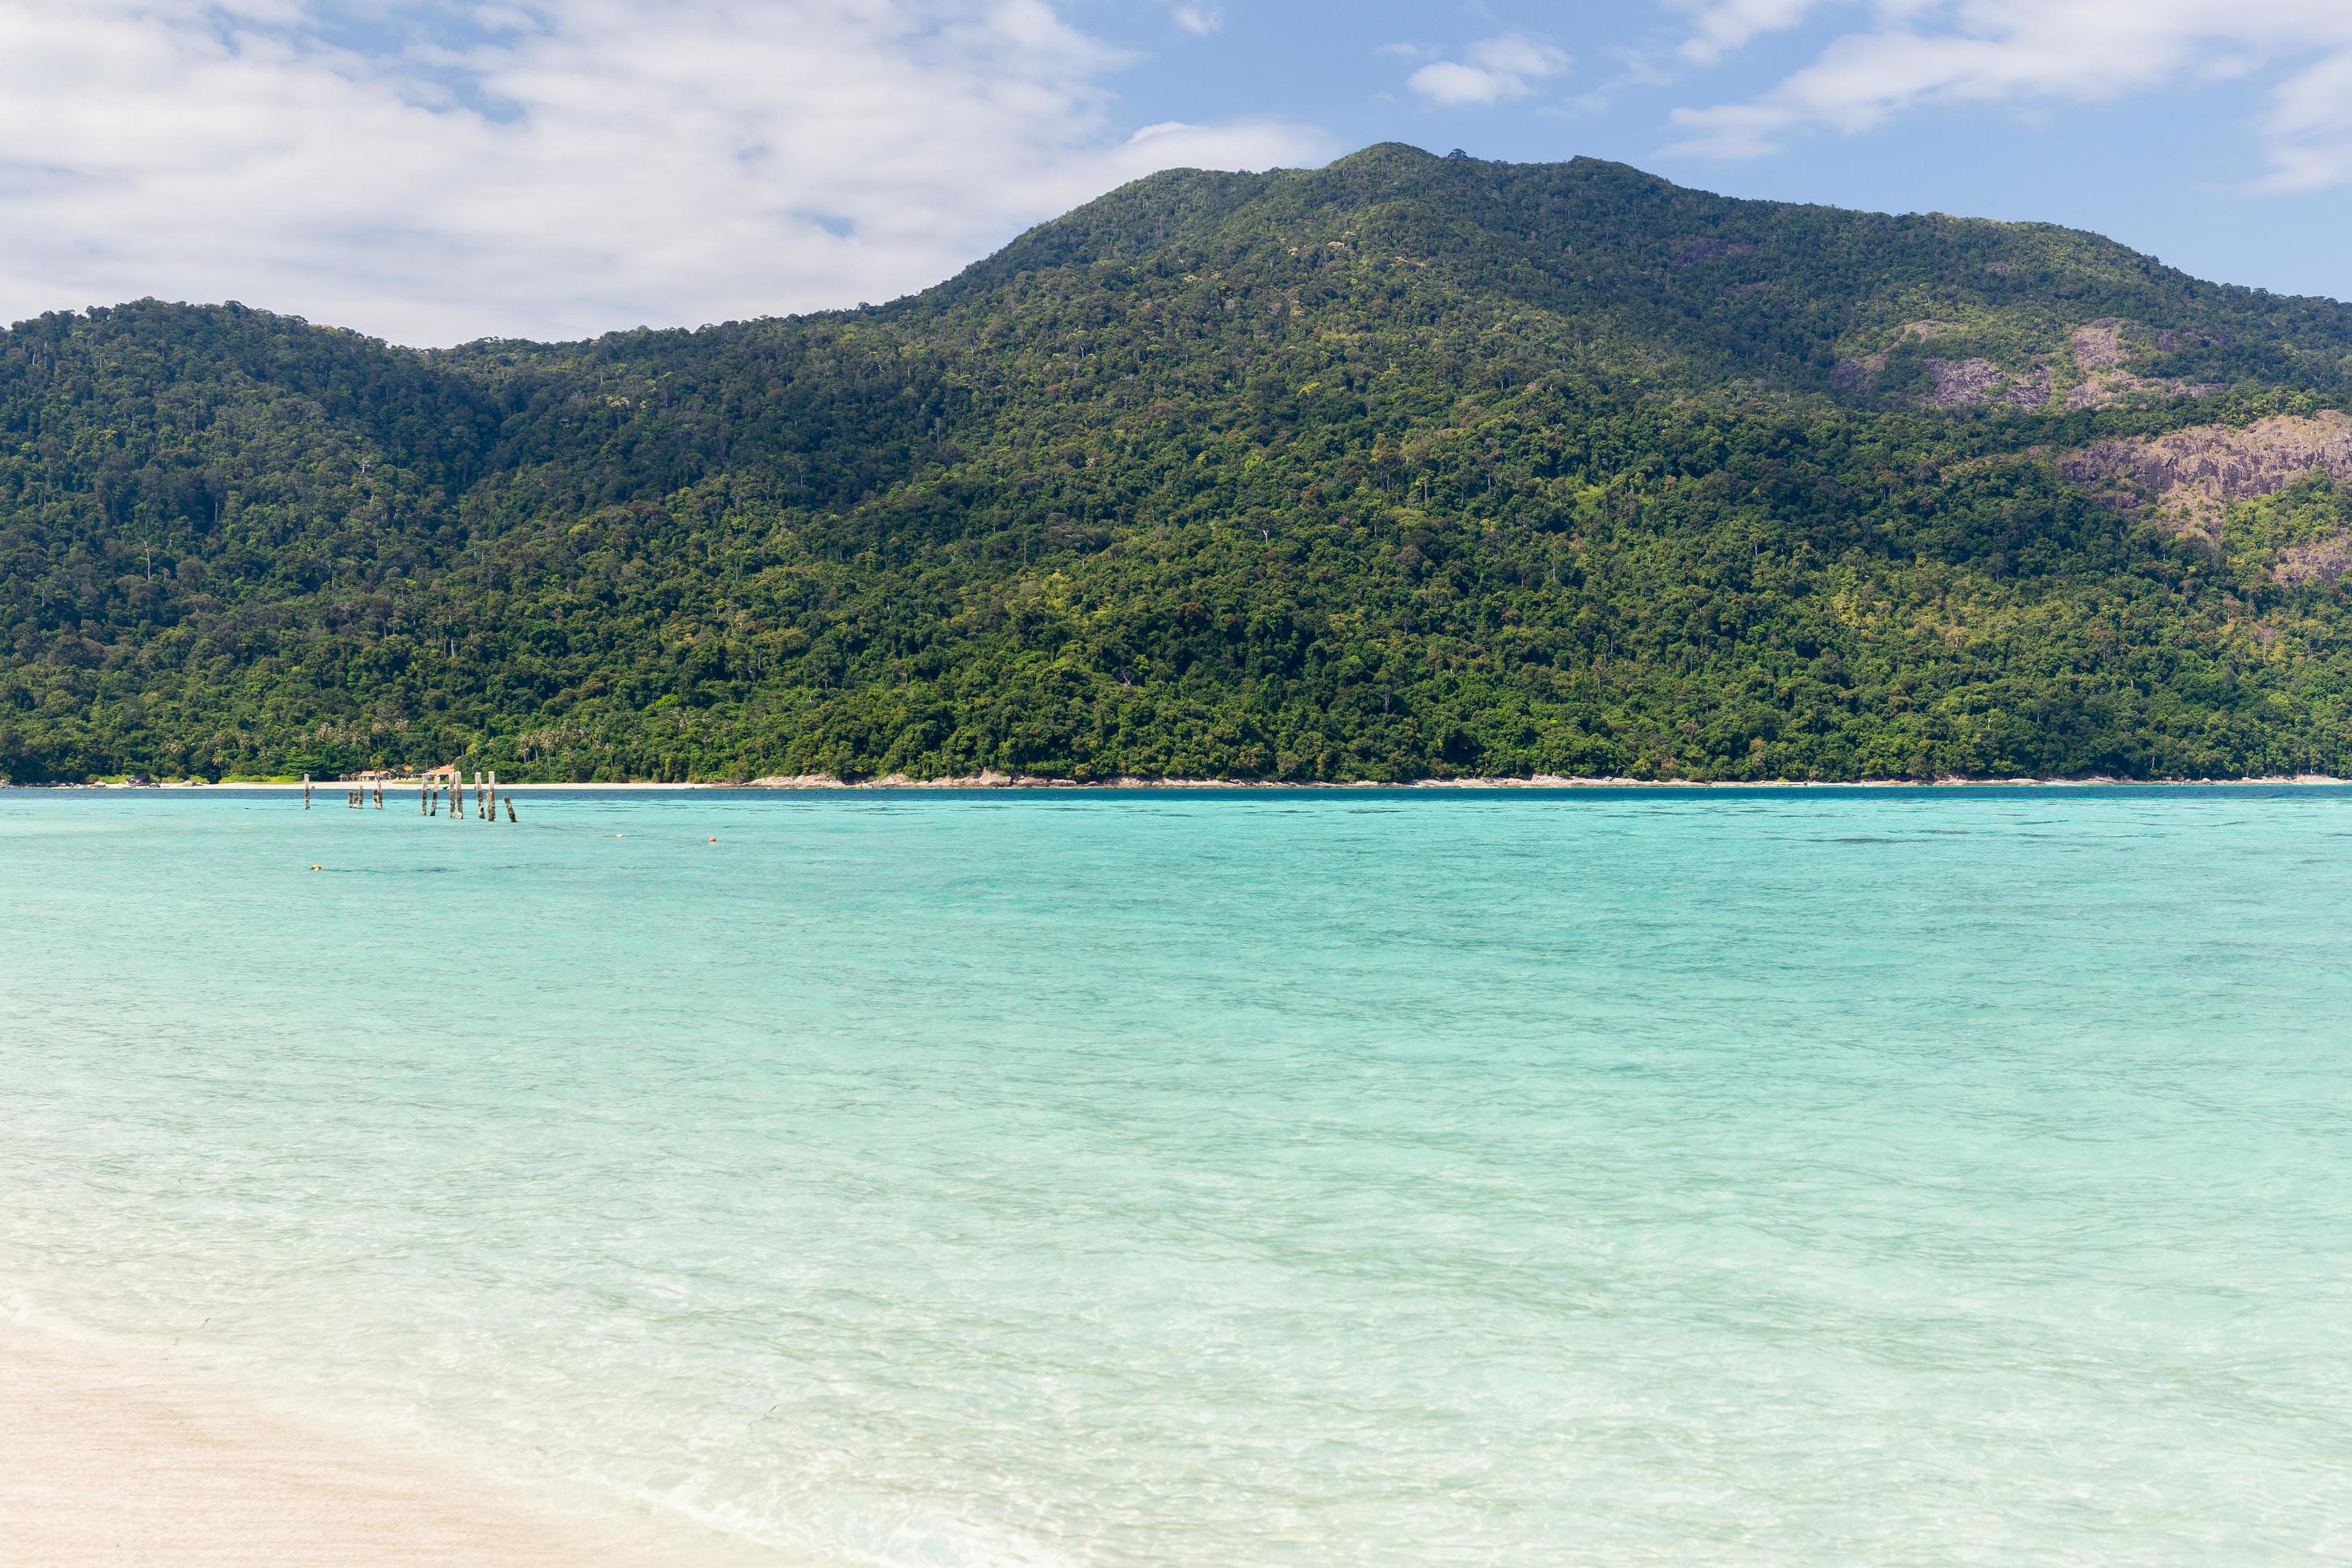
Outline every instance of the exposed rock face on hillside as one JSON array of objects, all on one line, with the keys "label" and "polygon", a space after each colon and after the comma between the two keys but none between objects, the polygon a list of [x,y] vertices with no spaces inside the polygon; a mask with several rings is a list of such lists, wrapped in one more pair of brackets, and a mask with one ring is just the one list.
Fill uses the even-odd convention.
[{"label": "exposed rock face on hillside", "polygon": [[[2157,353],[2169,353],[2180,346],[2179,334],[2167,331],[2144,333],[2133,321],[2107,316],[2074,328],[2067,336],[2069,357],[2054,351],[2021,368],[2008,368],[1984,356],[1926,359],[1927,386],[1916,397],[1922,406],[1943,409],[1979,406],[2047,407],[2065,382],[2063,402],[2072,409],[2103,407],[2140,397],[2186,398],[2211,395],[2222,388],[2178,377],[2148,377],[2126,368],[2137,351],[2126,333],[2137,335]],[[1846,391],[1866,390],[1878,384],[1893,356],[1909,345],[1967,333],[1966,326],[1951,321],[1922,321],[1905,323],[1893,343],[1867,356],[1840,360],[1832,373],[1832,384]]]},{"label": "exposed rock face on hillside", "polygon": [[[2231,502],[2274,493],[2316,471],[2352,483],[2352,416],[2329,410],[2313,416],[2276,416],[2242,427],[2200,426],[2158,437],[2098,442],[2060,458],[2060,472],[2068,482],[2094,489],[2106,503],[2125,509],[2149,508],[2160,521],[2219,541],[2223,510]],[[2322,562],[2309,563],[2312,574],[2333,579]]]},{"label": "exposed rock face on hillside", "polygon": [[[2084,325],[2069,335],[2080,381],[2067,392],[2067,404],[2074,408],[2104,407],[2134,396],[2149,395],[2192,397],[2211,395],[2222,388],[2177,378],[2147,378],[2124,368],[2132,355],[2124,340],[2124,331],[2131,324],[2116,318],[2105,318]],[[2161,352],[2169,346],[2170,333],[2156,334],[2156,345]]]},{"label": "exposed rock face on hillside", "polygon": [[2077,367],[2086,374],[2097,370],[2111,370],[2122,366],[2130,356],[2122,341],[2122,329],[2126,324],[2117,319],[2106,318],[2084,325],[2070,334],[2070,344],[2074,353]]},{"label": "exposed rock face on hillside", "polygon": [[1995,404],[2036,408],[2046,403],[2052,394],[2053,374],[2046,365],[2013,375],[1983,357],[1957,361],[1932,359],[1926,363],[1933,384],[1925,400],[1930,407],[1947,408]]},{"label": "exposed rock face on hillside", "polygon": [[2339,583],[2352,569],[2352,541],[2343,537],[2290,547],[2283,552],[2272,571],[2273,578],[2285,587]]}]

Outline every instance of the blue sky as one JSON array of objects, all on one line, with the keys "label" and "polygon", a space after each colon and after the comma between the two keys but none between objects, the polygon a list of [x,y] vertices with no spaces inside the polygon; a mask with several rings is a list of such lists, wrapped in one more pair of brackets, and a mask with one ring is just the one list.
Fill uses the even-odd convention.
[{"label": "blue sky", "polygon": [[887,299],[940,279],[1028,225],[1157,166],[1308,164],[1381,139],[1521,161],[1597,154],[1732,195],[2055,221],[2098,230],[2208,278],[2352,298],[2352,0],[1497,0],[1413,5],[1387,0],[0,0],[0,320],[135,297],[236,299],[416,343],[709,321]]}]

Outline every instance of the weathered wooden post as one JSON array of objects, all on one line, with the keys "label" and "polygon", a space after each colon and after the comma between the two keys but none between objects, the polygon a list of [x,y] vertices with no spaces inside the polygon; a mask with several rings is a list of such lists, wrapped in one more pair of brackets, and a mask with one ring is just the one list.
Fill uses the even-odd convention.
[{"label": "weathered wooden post", "polygon": [[305,811],[311,809],[311,796],[312,784],[310,775],[306,773],[303,776],[303,796]]},{"label": "weathered wooden post", "polygon": [[383,809],[383,784],[380,777],[374,782],[373,797],[374,808],[380,810]]},{"label": "weathered wooden post", "polygon": [[515,806],[510,794],[503,797],[509,821],[512,823],[517,821]]},{"label": "weathered wooden post", "polygon": [[497,774],[494,770],[488,773],[488,787],[487,812],[488,819],[493,822],[497,819],[499,796]]}]

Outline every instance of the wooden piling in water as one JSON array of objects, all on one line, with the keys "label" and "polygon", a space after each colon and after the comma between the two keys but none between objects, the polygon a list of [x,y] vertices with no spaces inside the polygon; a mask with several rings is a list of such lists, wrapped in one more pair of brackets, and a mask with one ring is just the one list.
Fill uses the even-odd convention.
[{"label": "wooden piling in water", "polygon": [[513,824],[517,819],[514,804],[510,794],[503,797],[509,821]]},{"label": "wooden piling in water", "polygon": [[382,810],[383,806],[383,785],[380,778],[374,782],[373,790],[373,805],[375,809]]},{"label": "wooden piling in water", "polygon": [[303,802],[306,812],[311,808],[311,801],[312,783],[310,775],[306,773],[303,776]]}]

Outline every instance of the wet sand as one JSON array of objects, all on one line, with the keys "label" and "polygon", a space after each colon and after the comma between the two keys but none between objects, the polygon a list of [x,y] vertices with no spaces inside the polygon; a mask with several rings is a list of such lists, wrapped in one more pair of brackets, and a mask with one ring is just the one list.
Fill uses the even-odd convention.
[{"label": "wet sand", "polygon": [[296,1426],[195,1380],[37,1329],[0,1321],[0,1556],[17,1563],[66,1564],[637,1564],[675,1559],[646,1555],[425,1465]]}]

